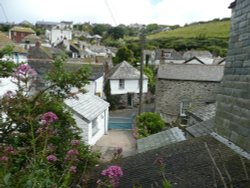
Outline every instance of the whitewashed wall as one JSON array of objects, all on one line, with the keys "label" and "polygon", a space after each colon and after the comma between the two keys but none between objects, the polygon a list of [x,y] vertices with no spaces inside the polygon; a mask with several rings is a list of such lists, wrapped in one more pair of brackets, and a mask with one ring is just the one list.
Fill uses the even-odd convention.
[{"label": "whitewashed wall", "polygon": [[50,38],[49,38],[52,44],[58,41],[60,41],[65,38],[68,40],[71,40],[72,38],[72,31],[70,30],[64,30],[56,29],[52,29],[50,34]]},{"label": "whitewashed wall", "polygon": [[[139,80],[125,80],[125,85],[124,89],[120,89],[119,86],[119,80],[110,80],[110,84],[111,92],[112,95],[117,94],[135,93],[139,93]],[[146,93],[148,90],[148,80],[143,80],[143,93]]]},{"label": "whitewashed wall", "polygon": [[94,81],[89,81],[89,84],[86,85],[85,88],[87,91],[94,95],[97,93],[99,93],[102,95],[99,97],[103,97],[103,76]]},{"label": "whitewashed wall", "polygon": [[93,122],[89,123],[89,129],[88,140],[89,140],[88,144],[90,145],[94,145],[103,135],[107,133],[108,127],[108,110],[109,109],[105,110],[102,114],[97,117],[98,127],[99,131],[94,135],[92,135],[92,123]]},{"label": "whitewashed wall", "polygon": [[92,135],[92,122],[88,123],[82,119],[79,115],[75,114],[73,114],[73,118],[75,119],[77,125],[82,131],[81,135],[83,140],[85,144],[92,145],[93,145],[105,134],[107,134],[108,128],[108,116],[109,114],[108,107],[104,112],[97,117],[97,118],[98,125],[97,126],[99,130],[98,131],[95,135]]}]

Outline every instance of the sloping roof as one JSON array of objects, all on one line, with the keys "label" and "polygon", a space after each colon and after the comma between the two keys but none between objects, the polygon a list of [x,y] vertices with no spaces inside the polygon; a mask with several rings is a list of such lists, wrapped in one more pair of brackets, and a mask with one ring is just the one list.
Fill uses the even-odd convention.
[{"label": "sloping roof", "polygon": [[[155,59],[160,60],[162,57],[165,60],[183,60],[183,58],[181,54],[175,50],[173,49],[160,49],[156,50],[156,55]],[[170,55],[165,55],[168,54]]]},{"label": "sloping roof", "polygon": [[205,64],[203,61],[196,57],[193,57],[189,59],[184,62],[183,64],[187,64],[192,61],[195,60],[196,60],[202,64]]},{"label": "sloping roof", "polygon": [[67,99],[65,100],[65,104],[69,107],[75,112],[79,115],[88,120],[88,121],[92,121],[93,120],[106,110],[109,106],[109,103],[98,97],[89,93],[84,94],[80,93],[76,95],[77,99]]},{"label": "sloping roof", "polygon": [[[112,80],[123,79],[132,80],[136,79],[140,79],[140,72],[134,67],[127,62],[125,61],[121,62],[123,63],[118,64],[114,67],[112,68],[108,74],[108,78]],[[147,79],[148,78],[144,75],[143,74],[143,79]]]},{"label": "sloping roof", "polygon": [[38,21],[37,20],[36,25],[49,25],[53,26],[58,24],[58,22],[44,21]]},{"label": "sloping roof", "polygon": [[37,47],[39,46],[34,46],[29,49],[28,54],[29,59],[52,59],[56,56],[61,54],[64,52],[61,49],[50,47],[41,46]]},{"label": "sloping roof", "polygon": [[193,111],[189,112],[188,113],[192,116],[200,120],[200,121],[204,121],[210,119],[215,116],[216,112],[216,103],[212,103],[214,104],[210,104],[200,107],[197,109]]},{"label": "sloping roof", "polygon": [[96,180],[101,177],[100,172],[108,166],[113,165],[117,165],[121,166],[124,175],[120,178],[120,188],[129,188],[135,186],[137,183],[137,187],[163,187],[162,182],[163,178],[160,171],[160,167],[157,163],[156,160],[160,158],[166,165],[164,168],[166,177],[171,183],[173,188],[183,188],[224,187],[218,173],[206,148],[205,143],[208,145],[209,150],[222,174],[225,182],[230,184],[230,181],[223,166],[225,166],[232,179],[232,187],[249,187],[250,181],[245,179],[247,176],[244,169],[250,174],[250,161],[240,156],[234,151],[211,136],[204,136],[168,145],[167,146],[145,152],[132,156],[124,158],[119,161],[101,165],[93,170],[93,175],[89,182],[89,187],[92,188],[96,187]]},{"label": "sloping roof", "polygon": [[188,51],[183,54],[183,58],[185,59],[189,59],[193,57],[201,57],[205,58],[204,57],[208,58],[212,58],[214,56],[208,51],[201,51],[195,50],[192,50]]},{"label": "sloping roof", "polygon": [[15,52],[22,53],[27,53],[27,51],[23,48],[17,45],[11,40],[2,32],[0,32],[0,49],[1,51],[4,47],[8,46],[12,46],[14,47],[13,51]]},{"label": "sloping roof", "polygon": [[210,118],[210,119],[204,121],[196,124],[192,126],[186,128],[187,132],[191,134],[192,136],[196,137],[208,135],[212,133],[213,132],[214,132],[213,128],[214,118]]},{"label": "sloping roof", "polygon": [[224,66],[218,65],[203,65],[189,64],[191,65],[183,64],[163,64],[159,66],[158,73],[158,79],[180,80],[199,81],[207,81],[220,82],[223,76],[224,68]]},{"label": "sloping roof", "polygon": [[186,139],[182,130],[177,127],[175,127],[168,130],[162,131],[158,133],[154,134],[144,138],[140,139],[137,140],[137,145],[138,153],[139,153],[154,149],[174,143],[182,141]]},{"label": "sloping roof", "polygon": [[28,41],[32,43],[35,43],[41,40],[39,36],[37,36],[34,34],[30,34],[26,36],[22,39],[22,42],[24,42]]},{"label": "sloping roof", "polygon": [[233,9],[236,5],[237,4],[237,0],[233,1],[235,2],[232,2],[228,8],[229,8]]},{"label": "sloping roof", "polygon": [[15,28],[14,26],[11,30],[10,28],[10,31],[23,32],[31,33],[35,33],[35,31],[34,30],[30,28],[24,27],[15,26]]}]

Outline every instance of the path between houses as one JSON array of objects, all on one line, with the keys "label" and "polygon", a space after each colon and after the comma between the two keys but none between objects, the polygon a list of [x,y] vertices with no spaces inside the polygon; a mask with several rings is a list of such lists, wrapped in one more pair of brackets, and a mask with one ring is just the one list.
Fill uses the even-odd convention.
[{"label": "path between houses", "polygon": [[[108,134],[105,135],[99,140],[96,143],[92,148],[92,149],[96,151],[100,151],[102,155],[101,156],[101,160],[104,161],[108,161],[112,159],[113,155],[113,154],[118,148],[122,148],[123,150],[122,154],[123,156],[124,157],[133,155],[137,153],[136,144],[137,143],[132,133],[132,130],[110,130],[109,129]],[[138,108],[133,108],[131,109],[125,109],[113,111],[110,111],[110,117],[126,117],[130,118],[138,114]],[[154,109],[154,104],[145,104],[144,103],[142,112],[152,112]]]},{"label": "path between houses", "polygon": [[122,148],[123,149],[122,156],[124,157],[136,154],[137,153],[136,148],[136,140],[133,136],[132,134],[132,130],[109,130],[107,135],[105,135],[99,140],[97,142],[92,148],[94,151],[99,151],[102,153],[101,158],[102,161],[110,161],[112,158],[113,154],[118,148]]}]

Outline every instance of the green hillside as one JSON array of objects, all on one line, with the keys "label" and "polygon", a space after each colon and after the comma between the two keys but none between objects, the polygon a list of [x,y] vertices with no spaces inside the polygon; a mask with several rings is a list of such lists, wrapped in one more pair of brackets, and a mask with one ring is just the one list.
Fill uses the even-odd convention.
[{"label": "green hillside", "polygon": [[195,38],[199,37],[216,38],[227,38],[229,37],[230,27],[230,21],[219,21],[215,22],[210,22],[201,24],[197,24],[184,27],[178,28],[174,30],[162,32],[155,34],[149,35],[148,38],[149,39],[172,38],[170,37],[183,38]]},{"label": "green hillside", "polygon": [[[173,30],[147,35],[147,49],[166,48],[172,48],[179,51],[184,51],[193,49],[200,50],[208,50],[215,55],[226,56],[228,45],[229,36],[230,30],[230,20],[220,20],[218,21],[211,21],[204,23],[196,23],[185,27],[181,27]],[[135,37],[131,38],[126,38],[127,43],[132,50],[135,45],[139,48],[139,39]]]}]

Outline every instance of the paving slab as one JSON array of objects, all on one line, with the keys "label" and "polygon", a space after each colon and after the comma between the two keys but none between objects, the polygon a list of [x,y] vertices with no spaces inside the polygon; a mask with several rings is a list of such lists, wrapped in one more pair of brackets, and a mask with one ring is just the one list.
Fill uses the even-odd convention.
[{"label": "paving slab", "polygon": [[113,155],[115,151],[119,148],[122,148],[123,152],[122,151],[122,156],[124,157],[133,155],[137,153],[136,148],[136,141],[134,137],[133,138],[132,130],[109,130],[107,135],[105,135],[99,140],[97,142],[92,148],[94,151],[100,151],[102,155],[101,156],[101,160],[106,162],[112,160]]}]

